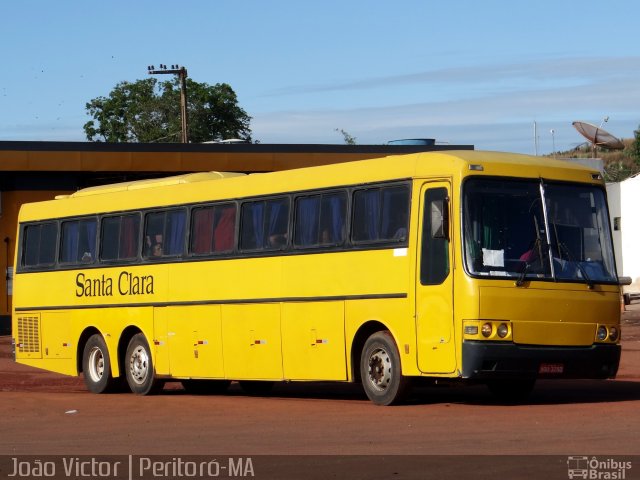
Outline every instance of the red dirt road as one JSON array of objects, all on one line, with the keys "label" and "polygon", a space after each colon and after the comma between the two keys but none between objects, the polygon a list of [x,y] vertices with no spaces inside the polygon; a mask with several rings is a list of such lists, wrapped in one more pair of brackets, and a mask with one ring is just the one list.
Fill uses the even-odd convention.
[{"label": "red dirt road", "polygon": [[377,407],[370,403],[355,385],[322,383],[277,385],[271,396],[264,398],[246,397],[235,384],[225,396],[197,396],[185,394],[176,384],[168,386],[160,396],[142,397],[131,394],[94,395],[86,391],[81,379],[62,376],[15,364],[10,358],[10,338],[0,338],[0,455],[90,454],[147,455],[157,454],[250,455],[296,454],[303,455],[386,455],[405,454],[428,455],[444,454],[477,455],[493,454],[510,455],[552,454],[559,455],[639,455],[640,449],[640,304],[634,304],[624,316],[622,362],[618,378],[610,381],[539,381],[528,405],[508,406],[497,404],[482,386],[454,387],[426,387],[417,389],[408,405],[396,407]]}]

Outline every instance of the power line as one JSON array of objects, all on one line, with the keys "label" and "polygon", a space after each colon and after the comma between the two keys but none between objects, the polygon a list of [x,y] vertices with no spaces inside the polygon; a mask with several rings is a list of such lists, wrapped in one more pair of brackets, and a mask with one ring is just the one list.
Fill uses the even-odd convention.
[{"label": "power line", "polygon": [[180,67],[179,65],[171,65],[171,69],[164,64],[160,64],[160,68],[156,69],[153,65],[147,66],[148,73],[153,75],[158,74],[173,74],[178,75],[180,83],[181,93],[181,114],[182,132],[181,139],[182,143],[189,143],[188,136],[188,125],[187,102],[187,91],[186,86],[187,70],[184,66]]}]

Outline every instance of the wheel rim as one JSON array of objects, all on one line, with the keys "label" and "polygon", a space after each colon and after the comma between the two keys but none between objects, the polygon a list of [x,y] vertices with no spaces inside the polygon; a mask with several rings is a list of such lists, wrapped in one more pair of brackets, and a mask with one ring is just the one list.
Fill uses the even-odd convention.
[{"label": "wheel rim", "polygon": [[145,348],[141,346],[137,346],[132,353],[130,357],[129,366],[131,377],[137,384],[143,384],[148,376],[149,370],[149,355]]},{"label": "wheel rim", "polygon": [[371,386],[376,390],[380,392],[385,391],[390,385],[392,378],[392,364],[390,356],[383,348],[377,348],[370,354],[368,361],[368,380]]},{"label": "wheel rim", "polygon": [[94,382],[99,382],[102,378],[104,374],[105,363],[104,356],[102,350],[98,347],[93,347],[89,353],[88,368],[88,372],[90,379]]}]

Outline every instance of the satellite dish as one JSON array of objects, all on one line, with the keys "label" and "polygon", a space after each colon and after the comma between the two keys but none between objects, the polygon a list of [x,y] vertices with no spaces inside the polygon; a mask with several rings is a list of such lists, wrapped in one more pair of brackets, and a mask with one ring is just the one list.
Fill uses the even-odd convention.
[{"label": "satellite dish", "polygon": [[622,141],[602,128],[586,122],[578,121],[571,123],[575,129],[591,143],[594,157],[598,146],[601,146],[613,150],[623,150],[625,147]]}]

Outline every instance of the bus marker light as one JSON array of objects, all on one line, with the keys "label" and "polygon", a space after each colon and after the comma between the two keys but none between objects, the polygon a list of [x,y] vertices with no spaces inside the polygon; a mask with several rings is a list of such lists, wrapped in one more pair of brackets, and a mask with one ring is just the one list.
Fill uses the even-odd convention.
[{"label": "bus marker light", "polygon": [[465,326],[464,331],[465,334],[468,335],[477,335],[478,333],[478,326],[476,325],[468,325],[470,326]]},{"label": "bus marker light", "polygon": [[504,323],[503,323],[499,325],[497,329],[497,333],[500,338],[505,338],[508,334],[508,330],[509,332],[508,326]]},{"label": "bus marker light", "polygon": [[482,165],[476,164],[470,164],[469,166],[469,170],[474,171],[483,171],[484,169]]},{"label": "bus marker light", "polygon": [[486,323],[482,326],[481,331],[481,332],[483,336],[488,338],[492,333],[492,327],[491,323]]},{"label": "bus marker light", "polygon": [[606,327],[602,326],[599,326],[597,332],[596,336],[597,340],[602,341],[606,340],[607,336],[607,331]]}]

